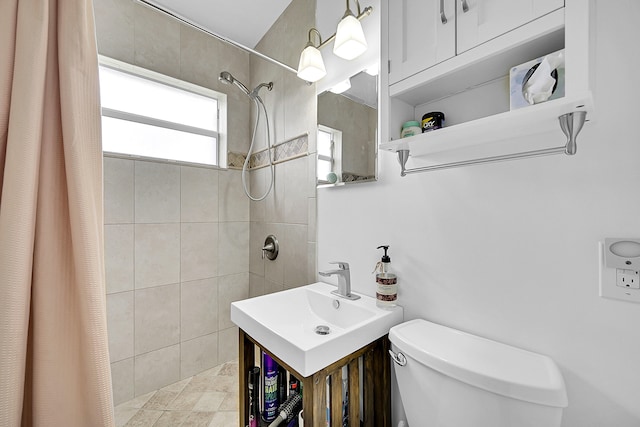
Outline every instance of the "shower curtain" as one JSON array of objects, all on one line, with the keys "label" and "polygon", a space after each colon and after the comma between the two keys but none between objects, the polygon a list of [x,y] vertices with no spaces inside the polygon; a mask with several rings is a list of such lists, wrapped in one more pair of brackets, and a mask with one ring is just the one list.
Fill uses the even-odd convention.
[{"label": "shower curtain", "polygon": [[103,249],[102,162],[97,58],[92,5],[92,0],[0,0],[0,426],[113,426],[110,372],[106,326]]}]

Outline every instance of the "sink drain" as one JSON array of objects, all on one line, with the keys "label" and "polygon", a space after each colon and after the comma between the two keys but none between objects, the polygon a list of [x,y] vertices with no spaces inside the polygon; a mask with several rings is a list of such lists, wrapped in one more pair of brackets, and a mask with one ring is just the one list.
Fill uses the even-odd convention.
[{"label": "sink drain", "polygon": [[330,329],[329,326],[323,325],[317,325],[315,329],[315,333],[321,335],[327,335],[330,333]]}]

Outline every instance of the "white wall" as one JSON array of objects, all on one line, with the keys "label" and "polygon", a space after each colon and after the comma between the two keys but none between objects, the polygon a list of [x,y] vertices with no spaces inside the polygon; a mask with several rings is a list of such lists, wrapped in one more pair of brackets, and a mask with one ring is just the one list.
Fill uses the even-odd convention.
[{"label": "white wall", "polygon": [[[550,356],[558,363],[566,381],[569,403],[563,419],[563,427],[617,426],[630,427],[640,425],[640,310],[640,305],[598,297],[598,242],[607,237],[640,237],[640,163],[636,71],[640,66],[636,42],[639,38],[640,2],[632,0],[596,1],[596,96],[597,122],[587,125],[578,139],[578,153],[575,157],[556,156],[412,175],[401,179],[395,154],[380,152],[380,180],[375,183],[318,190],[318,269],[327,268],[329,260],[345,260],[351,264],[353,289],[374,296],[375,284],[371,272],[380,255],[375,246],[389,243],[392,262],[400,277],[400,304],[405,307],[405,320],[420,317]],[[545,135],[551,147],[563,141],[561,130]]]}]

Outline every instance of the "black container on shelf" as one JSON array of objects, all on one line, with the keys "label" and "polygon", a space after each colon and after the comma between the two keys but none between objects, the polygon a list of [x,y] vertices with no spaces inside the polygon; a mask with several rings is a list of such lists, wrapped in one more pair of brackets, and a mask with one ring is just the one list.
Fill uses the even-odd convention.
[{"label": "black container on shelf", "polygon": [[423,115],[421,124],[423,133],[428,132],[439,129],[444,127],[445,115],[441,112],[431,112]]}]

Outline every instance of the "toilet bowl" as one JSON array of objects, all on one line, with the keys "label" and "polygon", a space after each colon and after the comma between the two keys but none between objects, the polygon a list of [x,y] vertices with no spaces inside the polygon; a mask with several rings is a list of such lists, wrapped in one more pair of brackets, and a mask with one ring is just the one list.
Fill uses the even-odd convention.
[{"label": "toilet bowl", "polygon": [[420,319],[415,319],[391,328],[389,335],[394,368],[409,427],[560,427],[563,408],[567,406],[566,388],[561,374],[556,364],[549,357],[500,343]]}]

